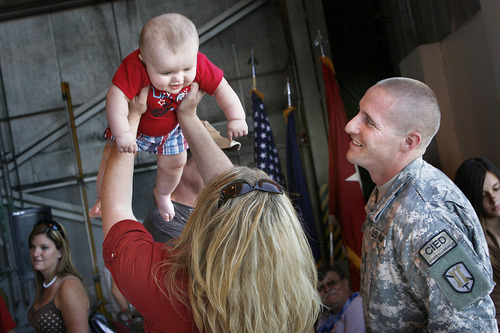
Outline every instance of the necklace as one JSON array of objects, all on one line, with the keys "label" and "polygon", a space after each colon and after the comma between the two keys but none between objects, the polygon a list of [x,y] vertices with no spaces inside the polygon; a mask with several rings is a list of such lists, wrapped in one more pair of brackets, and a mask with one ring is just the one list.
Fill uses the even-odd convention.
[{"label": "necklace", "polygon": [[47,285],[44,281],[43,283],[43,287],[45,288],[48,288],[57,280],[58,276],[56,275]]}]

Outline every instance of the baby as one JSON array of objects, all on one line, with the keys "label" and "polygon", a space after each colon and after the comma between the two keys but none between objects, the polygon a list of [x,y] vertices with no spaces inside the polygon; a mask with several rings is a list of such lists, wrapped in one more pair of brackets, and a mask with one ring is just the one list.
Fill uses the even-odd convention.
[{"label": "baby", "polygon": [[[100,216],[100,193],[102,178],[113,139],[121,153],[133,153],[140,150],[156,154],[158,168],[154,196],[163,219],[168,222],[176,215],[170,197],[172,192],[179,182],[186,159],[187,143],[178,124],[175,110],[185,96],[189,93],[191,82],[199,82],[200,88],[210,95],[214,95],[218,104],[224,112],[227,120],[227,136],[229,140],[248,134],[248,127],[245,120],[245,114],[239,98],[223,76],[223,71],[210,62],[205,55],[199,52],[199,40],[196,28],[188,18],[180,14],[168,13],[153,18],[143,27],[140,38],[139,48],[124,59],[114,77],[106,98],[106,112],[109,124],[104,134],[107,140],[97,179],[97,200],[89,214],[92,218]],[[141,88],[150,85],[147,103],[148,109],[141,118],[137,135],[131,131],[128,122],[128,102],[140,92]]]}]

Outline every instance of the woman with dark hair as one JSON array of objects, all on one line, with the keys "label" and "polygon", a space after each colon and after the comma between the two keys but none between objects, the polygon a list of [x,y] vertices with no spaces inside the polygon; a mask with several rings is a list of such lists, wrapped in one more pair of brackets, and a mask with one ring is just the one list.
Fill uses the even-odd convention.
[{"label": "woman with dark hair", "polygon": [[475,157],[464,161],[458,169],[455,176],[455,183],[462,191],[471,203],[478,216],[487,240],[491,262],[493,270],[493,277],[496,284],[491,296],[496,308],[496,319],[500,326],[500,245],[500,170],[493,163],[486,159],[481,157]]},{"label": "woman with dark hair", "polygon": [[35,275],[36,294],[33,304],[29,310],[27,315],[29,323],[34,327],[37,333],[44,332],[80,332],[89,333],[88,320],[90,303],[81,276],[75,268],[72,260],[70,248],[65,228],[59,223],[55,221],[43,219],[36,223],[29,236],[30,255]]}]

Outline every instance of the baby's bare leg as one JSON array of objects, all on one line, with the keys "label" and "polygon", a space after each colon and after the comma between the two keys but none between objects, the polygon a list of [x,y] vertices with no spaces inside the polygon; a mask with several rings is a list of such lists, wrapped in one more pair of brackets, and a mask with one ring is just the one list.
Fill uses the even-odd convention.
[{"label": "baby's bare leg", "polygon": [[171,201],[171,194],[178,184],[182,175],[183,167],[186,162],[186,153],[185,151],[175,155],[157,155],[157,163],[158,167],[157,174],[156,186],[154,190],[154,196],[162,217],[165,221],[169,221],[173,219],[175,215],[174,208]]},{"label": "baby's bare leg", "polygon": [[105,146],[103,150],[101,161],[99,169],[97,176],[96,185],[96,190],[97,198],[95,203],[88,213],[91,218],[97,218],[101,217],[101,200],[100,198],[101,194],[102,182],[104,173],[113,142],[107,138]]}]

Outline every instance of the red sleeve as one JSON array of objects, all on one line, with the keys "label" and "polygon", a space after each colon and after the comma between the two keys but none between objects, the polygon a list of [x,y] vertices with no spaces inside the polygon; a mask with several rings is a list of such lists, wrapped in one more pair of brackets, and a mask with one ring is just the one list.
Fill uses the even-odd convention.
[{"label": "red sleeve", "polygon": [[153,273],[155,265],[166,260],[166,251],[162,249],[165,244],[155,242],[149,232],[148,233],[141,223],[133,220],[124,220],[115,224],[110,230],[103,243],[103,257],[106,268],[110,271],[117,286],[128,301],[146,318],[157,318],[165,315],[164,312],[168,307],[164,306],[166,299],[162,291],[158,286],[153,277]]},{"label": "red sleeve", "polygon": [[211,62],[208,59],[204,54],[198,52],[197,65],[197,71],[195,81],[199,83],[200,89],[204,90],[208,95],[213,95],[218,87],[223,78],[224,73],[220,68],[216,66]]},{"label": "red sleeve", "polygon": [[129,99],[133,99],[145,85],[150,85],[150,81],[145,67],[139,58],[139,50],[136,50],[125,58],[116,72],[111,82],[116,85]]},{"label": "red sleeve", "polygon": [[0,333],[3,333],[15,328],[17,326],[10,314],[4,301],[3,297],[0,296]]},{"label": "red sleeve", "polygon": [[[110,230],[103,243],[103,258],[106,266],[112,274],[117,285],[127,299],[133,304],[133,300],[137,297],[142,301],[145,290],[157,289],[156,283],[147,284],[152,281],[151,276],[151,267],[165,259],[164,256],[165,252],[162,248],[163,244],[155,242],[149,232],[145,229],[141,223],[133,220],[124,220],[115,224]],[[141,281],[141,288],[137,288],[137,281]]]}]

